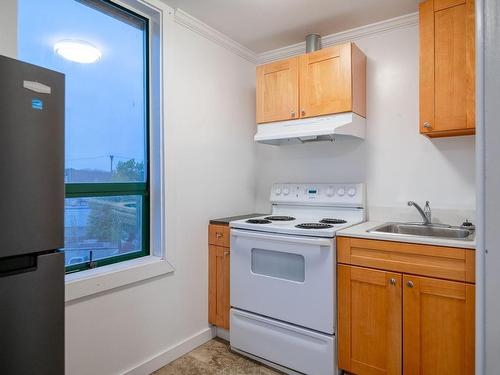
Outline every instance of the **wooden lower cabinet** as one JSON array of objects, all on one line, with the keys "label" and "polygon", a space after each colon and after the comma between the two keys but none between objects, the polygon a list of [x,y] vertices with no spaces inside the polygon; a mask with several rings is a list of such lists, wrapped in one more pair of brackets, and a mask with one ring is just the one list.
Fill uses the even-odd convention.
[{"label": "wooden lower cabinet", "polygon": [[[344,238],[337,238],[338,267],[337,271],[338,323],[337,327],[338,351],[338,366],[351,374],[364,375],[394,374],[415,375],[474,375],[475,327],[475,285],[469,281],[475,281],[473,269],[474,250],[403,244],[385,241]],[[446,267],[452,258],[457,272],[453,273]],[[366,267],[364,263],[377,264],[381,269]],[[412,275],[407,270],[421,272],[426,275]],[[445,277],[452,277],[461,280],[449,281]],[[415,265],[411,266],[411,259],[415,259]],[[417,252],[422,246],[422,253]],[[429,270],[431,264],[435,269]],[[442,273],[439,267],[443,264]]]},{"label": "wooden lower cabinet", "polygon": [[401,343],[402,332],[401,311],[402,305],[401,274],[344,265],[339,265],[337,277],[338,281],[338,355],[339,367],[354,374],[401,374]]},{"label": "wooden lower cabinet", "polygon": [[208,322],[214,325],[225,329],[229,329],[230,291],[229,287],[230,283],[230,248],[213,245],[209,245],[209,288],[208,299],[209,301]]},{"label": "wooden lower cabinet", "polygon": [[465,375],[474,374],[474,323],[475,289],[474,285],[437,279],[404,275],[403,282],[403,369],[404,375],[436,374]]}]

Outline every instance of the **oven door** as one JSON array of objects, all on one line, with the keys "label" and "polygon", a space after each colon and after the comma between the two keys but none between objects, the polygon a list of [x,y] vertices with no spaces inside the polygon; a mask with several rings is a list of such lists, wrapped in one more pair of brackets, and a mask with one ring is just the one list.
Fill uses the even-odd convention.
[{"label": "oven door", "polygon": [[230,302],[233,307],[330,334],[335,332],[335,239],[283,235],[233,229],[231,229],[231,283]]}]

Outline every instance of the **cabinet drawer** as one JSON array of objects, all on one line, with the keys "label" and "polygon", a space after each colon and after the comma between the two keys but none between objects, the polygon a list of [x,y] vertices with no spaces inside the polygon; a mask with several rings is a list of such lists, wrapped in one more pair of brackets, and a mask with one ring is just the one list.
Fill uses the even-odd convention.
[{"label": "cabinet drawer", "polygon": [[219,225],[215,225],[211,224],[213,225],[209,225],[209,244],[219,246],[226,247],[230,247],[230,230],[229,226]]},{"label": "cabinet drawer", "polygon": [[334,367],[336,362],[335,337],[266,317],[232,308],[230,312],[231,330],[230,344],[232,348],[248,353],[264,359],[276,362],[282,365],[305,374],[326,375],[336,374]]},{"label": "cabinet drawer", "polygon": [[374,240],[344,237],[337,237],[337,261],[341,263],[410,274],[433,277],[475,283],[475,251],[471,249],[444,247],[378,240]]}]

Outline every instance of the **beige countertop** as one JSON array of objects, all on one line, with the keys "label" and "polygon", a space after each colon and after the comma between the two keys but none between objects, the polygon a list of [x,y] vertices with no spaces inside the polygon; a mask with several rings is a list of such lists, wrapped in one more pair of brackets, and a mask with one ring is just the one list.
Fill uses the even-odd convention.
[{"label": "beige countertop", "polygon": [[463,248],[470,248],[475,249],[476,245],[476,241],[465,241],[432,237],[408,235],[399,235],[369,232],[367,231],[380,225],[384,224],[384,222],[368,221],[339,231],[335,234],[338,236],[351,237],[380,240],[386,240],[390,241],[412,243],[430,245]]}]

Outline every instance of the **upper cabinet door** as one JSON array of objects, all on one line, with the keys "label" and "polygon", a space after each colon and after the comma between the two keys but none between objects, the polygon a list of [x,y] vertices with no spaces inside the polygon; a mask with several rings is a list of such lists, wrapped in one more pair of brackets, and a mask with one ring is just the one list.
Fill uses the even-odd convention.
[{"label": "upper cabinet door", "polygon": [[288,59],[264,65],[257,66],[256,99],[256,107],[257,105],[256,117],[257,123],[261,123],[293,119],[299,117],[298,109],[299,105],[299,99],[298,84],[299,80],[298,61],[298,57]]},{"label": "upper cabinet door", "polygon": [[351,68],[351,43],[326,48],[300,56],[300,117],[310,117],[350,111],[352,110],[352,91]]},{"label": "upper cabinet door", "polygon": [[474,134],[475,130],[475,47],[474,0],[428,0],[420,4],[420,132],[431,137]]},{"label": "upper cabinet door", "polygon": [[408,375],[432,374],[441,375],[453,374],[458,375],[474,375],[474,342],[475,338],[474,327],[475,289],[474,285],[458,282],[446,281],[437,279],[404,275],[403,290],[403,374]]}]

